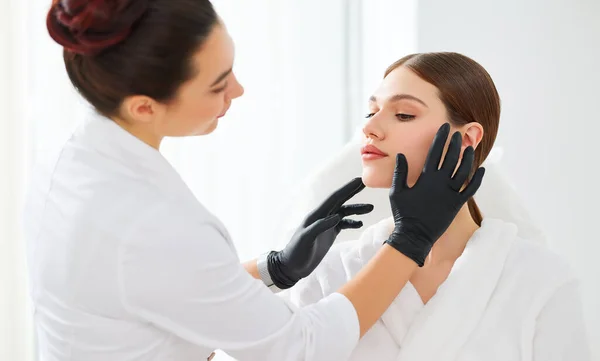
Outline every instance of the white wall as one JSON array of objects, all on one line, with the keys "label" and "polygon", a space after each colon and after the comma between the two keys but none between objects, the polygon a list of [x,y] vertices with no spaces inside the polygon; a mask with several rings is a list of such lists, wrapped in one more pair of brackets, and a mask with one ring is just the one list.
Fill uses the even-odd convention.
[{"label": "white wall", "polygon": [[493,1],[471,0],[421,0],[418,4],[418,51],[457,51],[474,58],[487,68],[496,82],[503,101],[503,110],[498,144],[505,148],[505,165],[514,178],[514,183],[550,236],[551,246],[570,260],[583,280],[583,298],[595,360],[600,358],[600,265],[597,260],[600,250],[599,224],[600,210],[600,184],[598,180],[600,123],[598,108],[600,101],[600,0],[513,0]]},{"label": "white wall", "polygon": [[[169,150],[167,155],[201,202],[222,220],[227,227],[242,259],[250,259],[276,246],[281,240],[269,236],[278,224],[272,220],[278,215],[288,211],[286,199],[298,181],[316,162],[337,149],[345,142],[346,121],[345,116],[346,94],[344,84],[344,0],[318,1],[228,0],[214,2],[217,10],[228,28],[236,47],[235,73],[245,90],[244,96],[233,101],[231,108],[214,133],[206,137],[182,139],[168,139],[163,150]],[[212,177],[207,177],[207,169],[211,172]],[[322,31],[324,25],[328,26],[328,31]]]},{"label": "white wall", "polygon": [[363,0],[361,4],[362,10],[360,62],[362,66],[359,76],[361,89],[359,101],[361,105],[361,109],[355,120],[357,125],[364,121],[364,116],[368,111],[368,98],[375,90],[381,81],[386,68],[394,62],[407,54],[417,52],[417,0],[385,0],[369,1]]},{"label": "white wall", "polygon": [[22,192],[28,164],[27,142],[22,140],[27,128],[26,116],[28,107],[24,98],[28,76],[26,67],[23,61],[27,53],[26,40],[26,24],[20,21],[26,14],[25,1],[13,0],[1,0],[0,5],[0,23],[3,27],[0,33],[0,360],[28,360],[32,355],[32,342],[29,324],[31,317],[27,295],[28,287],[24,270],[25,259],[23,245],[20,238],[21,232],[20,213],[22,201]]}]

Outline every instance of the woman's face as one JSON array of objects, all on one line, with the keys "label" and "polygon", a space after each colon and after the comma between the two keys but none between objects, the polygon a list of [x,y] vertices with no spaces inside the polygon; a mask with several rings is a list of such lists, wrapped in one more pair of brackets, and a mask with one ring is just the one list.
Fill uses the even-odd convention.
[{"label": "woman's face", "polygon": [[217,126],[220,118],[225,115],[231,104],[232,100],[243,94],[243,88],[237,80],[233,72],[234,52],[233,42],[223,24],[217,24],[202,47],[193,57],[193,65],[197,72],[194,77],[181,86],[173,102],[164,105],[159,120],[156,125],[160,128],[156,131],[163,136],[178,136],[201,135],[211,133]]},{"label": "woman's face", "polygon": [[[434,137],[441,125],[449,121],[446,109],[439,97],[437,88],[423,80],[408,68],[401,66],[391,72],[383,81],[369,101],[369,114],[363,129],[366,154],[362,154],[363,173],[362,178],[366,186],[374,188],[387,188],[391,187],[393,173],[395,166],[396,153],[402,153],[406,156],[409,171],[407,180],[410,187],[415,184],[422,170],[430,147]],[[367,145],[375,146],[384,155],[368,154],[372,150]],[[452,128],[452,132],[459,129]],[[467,146],[463,143],[463,150]]]}]

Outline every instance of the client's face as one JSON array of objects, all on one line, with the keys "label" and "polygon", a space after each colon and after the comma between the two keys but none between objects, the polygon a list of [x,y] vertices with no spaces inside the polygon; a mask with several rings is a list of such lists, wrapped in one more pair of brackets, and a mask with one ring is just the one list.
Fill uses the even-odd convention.
[{"label": "client's face", "polygon": [[401,66],[390,73],[383,81],[369,101],[369,114],[363,130],[365,136],[362,157],[363,171],[362,178],[366,186],[374,188],[390,188],[395,164],[396,153],[403,153],[407,159],[409,172],[408,177],[408,185],[412,186],[417,180],[421,172],[434,137],[440,126],[448,121],[446,109],[437,94],[437,88],[423,80],[410,70]]}]

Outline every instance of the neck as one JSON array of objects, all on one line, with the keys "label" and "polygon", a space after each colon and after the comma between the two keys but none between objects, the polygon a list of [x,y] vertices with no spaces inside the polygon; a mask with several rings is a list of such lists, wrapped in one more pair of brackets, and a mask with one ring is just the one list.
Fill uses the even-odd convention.
[{"label": "neck", "polygon": [[433,266],[443,263],[449,262],[453,263],[462,255],[467,243],[474,233],[479,227],[472,218],[466,203],[458,213],[446,232],[442,235],[434,245],[426,261],[426,265]]},{"label": "neck", "polygon": [[131,123],[117,118],[113,118],[113,121],[134,136],[155,149],[159,150],[162,138],[156,134],[148,127],[146,127],[140,124],[131,124]]}]

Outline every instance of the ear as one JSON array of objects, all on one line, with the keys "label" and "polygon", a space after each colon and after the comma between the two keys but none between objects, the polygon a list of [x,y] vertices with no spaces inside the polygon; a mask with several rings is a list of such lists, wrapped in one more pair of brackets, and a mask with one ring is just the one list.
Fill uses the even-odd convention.
[{"label": "ear", "polygon": [[463,134],[462,145],[462,150],[463,152],[468,146],[472,146],[475,150],[483,138],[484,130],[480,123],[472,122],[467,124],[462,127],[461,132]]},{"label": "ear", "polygon": [[163,106],[150,97],[138,95],[135,95],[125,98],[121,107],[122,116],[128,121],[132,123],[147,124],[155,122],[161,111],[162,107]]}]

